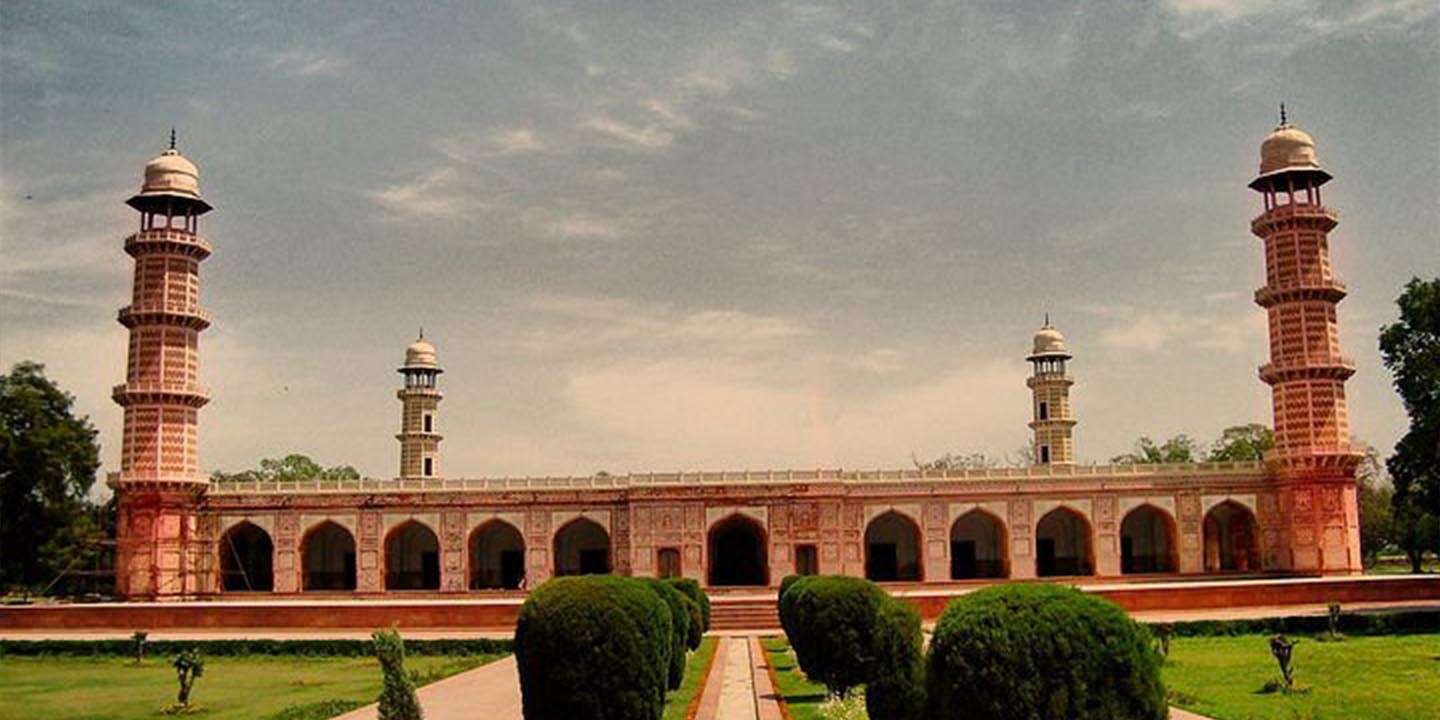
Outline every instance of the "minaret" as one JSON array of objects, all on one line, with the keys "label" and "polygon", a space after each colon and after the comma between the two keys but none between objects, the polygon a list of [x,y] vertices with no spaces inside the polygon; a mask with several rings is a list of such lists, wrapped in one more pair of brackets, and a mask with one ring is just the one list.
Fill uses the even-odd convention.
[{"label": "minaret", "polygon": [[434,345],[425,340],[422,328],[417,340],[407,348],[404,365],[398,369],[404,376],[404,387],[396,393],[402,404],[402,418],[401,431],[396,437],[401,442],[400,471],[401,479],[439,476],[439,444],[442,437],[436,430],[438,404],[442,397],[437,385],[438,375],[443,371],[439,365]]},{"label": "minaret", "polygon": [[1360,568],[1354,474],[1359,456],[1351,446],[1344,383],[1354,372],[1353,362],[1340,354],[1336,310],[1347,289],[1335,278],[1329,255],[1328,234],[1339,223],[1336,213],[1322,205],[1321,188],[1332,176],[1318,165],[1313,138],[1288,122],[1282,104],[1280,124],[1262,141],[1259,174],[1248,186],[1263,196],[1263,212],[1251,222],[1251,231],[1265,243],[1266,285],[1255,292],[1255,300],[1268,314],[1270,361],[1259,368],[1260,379],[1271,386],[1276,446],[1266,459],[1275,472],[1280,495],[1276,500],[1279,526],[1272,546],[1264,548],[1266,567],[1279,569],[1356,571]]},{"label": "minaret", "polygon": [[1074,380],[1066,373],[1066,363],[1072,356],[1066,348],[1063,335],[1051,325],[1047,314],[1045,325],[1034,334],[1032,352],[1027,359],[1033,364],[1033,375],[1026,380],[1033,393],[1032,413],[1034,419],[1028,424],[1034,434],[1032,449],[1036,465],[1070,465],[1074,464],[1073,429],[1076,423],[1072,415],[1069,392]]},{"label": "minaret", "polygon": [[108,478],[118,501],[116,576],[118,594],[135,599],[186,596],[202,590],[203,544],[196,536],[196,504],[208,481],[199,471],[197,411],[208,402],[207,392],[198,384],[198,335],[211,323],[208,315],[199,308],[199,264],[211,254],[210,245],[197,234],[199,217],[212,209],[199,195],[198,168],[176,150],[173,129],[169,149],[146,164],[141,191],[126,202],[139,213],[139,231],[125,238],[124,249],[135,261],[131,304],[118,312],[118,321],[130,331],[126,382],[113,388],[112,397],[124,410],[120,471]]}]

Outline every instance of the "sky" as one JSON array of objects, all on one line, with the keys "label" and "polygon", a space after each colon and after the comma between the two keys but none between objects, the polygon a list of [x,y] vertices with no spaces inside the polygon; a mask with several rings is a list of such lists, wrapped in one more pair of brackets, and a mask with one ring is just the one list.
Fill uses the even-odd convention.
[{"label": "sky", "polygon": [[114,312],[128,301],[132,265],[121,244],[138,222],[124,202],[174,127],[215,211],[201,220],[216,253],[202,265],[202,303],[216,321],[201,337],[202,379],[214,399],[201,413],[202,467],[235,471],[292,451],[388,478],[398,470],[399,363],[421,325],[444,364],[441,473],[453,477],[779,468],[896,468],[951,452],[1009,456],[1028,443],[1027,350],[1047,311],[1072,346],[1078,460],[1097,463],[1128,450],[1138,436],[1214,438],[1224,426],[1270,420],[1268,389],[1255,376],[1266,355],[1265,321],[1251,294],[1263,281],[1261,245],[1248,231],[1261,200],[1246,187],[1283,101],[1335,177],[1324,198],[1342,217],[1331,238],[1335,268],[1352,293],[1340,307],[1341,343],[1359,367],[1348,388],[1357,438],[1389,449],[1407,425],[1375,341],[1406,279],[1440,274],[1440,17],[1433,0],[905,3],[539,2],[509,3],[159,3],[7,2],[0,6],[0,364],[39,360],[99,428],[105,468],[118,464],[121,413],[108,391],[124,377],[126,335]]}]

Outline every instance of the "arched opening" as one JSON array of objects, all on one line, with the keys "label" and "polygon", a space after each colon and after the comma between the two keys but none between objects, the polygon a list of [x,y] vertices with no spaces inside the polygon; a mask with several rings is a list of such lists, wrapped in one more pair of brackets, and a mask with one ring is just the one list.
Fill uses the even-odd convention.
[{"label": "arched opening", "polygon": [[1094,574],[1094,567],[1089,524],[1083,516],[1068,508],[1061,507],[1053,510],[1042,518],[1036,528],[1036,575],[1042,577],[1061,576],[1086,576]]},{"label": "arched opening", "polygon": [[270,536],[261,528],[248,521],[243,521],[232,527],[223,534],[219,547],[221,583],[224,592],[273,591],[273,564],[274,548]]},{"label": "arched opening", "polygon": [[610,539],[607,531],[595,521],[582,517],[572,521],[556,532],[554,544],[555,576],[595,574],[606,574],[610,572]]},{"label": "arched opening", "polygon": [[412,520],[402,524],[390,532],[385,541],[385,589],[390,590],[438,590],[440,586],[439,540],[432,530],[420,522]]},{"label": "arched opening", "polygon": [[986,511],[975,509],[958,518],[952,526],[950,536],[951,562],[951,579],[1002,578],[1008,577],[1007,548],[1004,527],[1000,520]]},{"label": "arched opening", "polygon": [[1174,524],[1169,514],[1158,508],[1150,505],[1142,505],[1129,512],[1121,523],[1121,571],[1125,574],[1158,573],[1174,573],[1177,568],[1175,532]]},{"label": "arched opening", "polygon": [[492,520],[475,529],[469,538],[469,563],[470,573],[469,586],[471,590],[488,589],[518,589],[525,578],[525,555],[523,538],[515,527],[501,520]]},{"label": "arched opening", "polygon": [[1206,513],[1204,524],[1205,568],[1207,572],[1241,572],[1258,571],[1260,566],[1258,549],[1256,545],[1256,522],[1253,514],[1244,506],[1233,501],[1225,501]]},{"label": "arched opening", "polygon": [[768,565],[767,544],[764,529],[753,519],[737,514],[716,523],[709,532],[708,545],[709,554],[708,581],[711,586],[763,586],[768,584]]},{"label": "arched opening", "polygon": [[865,531],[865,569],[867,578],[876,582],[919,581],[924,577],[920,555],[920,532],[918,526],[906,516],[894,511],[889,511],[878,516],[870,522]]},{"label": "arched opening", "polygon": [[353,536],[347,529],[332,521],[326,521],[311,529],[302,540],[302,590],[307,591],[354,591],[357,586],[355,542]]}]

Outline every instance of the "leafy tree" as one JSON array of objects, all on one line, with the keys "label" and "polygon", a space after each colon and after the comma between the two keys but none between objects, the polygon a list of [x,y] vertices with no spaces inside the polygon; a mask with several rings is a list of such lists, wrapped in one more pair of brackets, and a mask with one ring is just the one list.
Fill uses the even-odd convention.
[{"label": "leafy tree", "polygon": [[1015,468],[1029,467],[1035,464],[1033,449],[1027,446],[1018,449],[1013,453],[1008,453],[1001,457],[994,457],[981,452],[969,453],[947,453],[931,461],[920,461],[912,455],[912,463],[921,471],[974,470],[1008,467]]},{"label": "leafy tree", "polygon": [[1223,430],[1221,436],[1211,448],[1206,460],[1212,462],[1263,461],[1264,454],[1275,447],[1274,432],[1266,425],[1255,423],[1228,427]]},{"label": "leafy tree", "polygon": [[19,362],[0,378],[0,586],[39,586],[97,553],[104,522],[97,520],[87,496],[95,481],[99,460],[97,432],[86,417],[74,417],[74,398],[45,377],[43,364]]},{"label": "leafy tree", "polygon": [[1380,350],[1410,419],[1410,428],[1397,444],[1387,466],[1395,488],[1393,501],[1396,542],[1409,556],[1414,571],[1419,571],[1425,548],[1436,544],[1431,536],[1440,516],[1440,278],[1424,281],[1414,277],[1398,299],[1399,320],[1382,328],[1380,336]]},{"label": "leafy tree", "polygon": [[1110,462],[1120,464],[1153,464],[1186,463],[1195,462],[1198,451],[1198,445],[1192,438],[1182,433],[1158,445],[1148,436],[1143,436],[1137,440],[1134,451],[1114,457]]},{"label": "leafy tree", "polygon": [[1362,559],[1367,566],[1375,564],[1381,552],[1393,543],[1394,528],[1392,504],[1394,492],[1376,449],[1367,445],[1365,456],[1357,470],[1357,501],[1360,519],[1360,535]]},{"label": "leafy tree", "polygon": [[375,631],[372,635],[375,652],[381,666],[383,678],[383,686],[378,702],[378,717],[382,720],[422,720],[423,712],[416,695],[414,683],[404,667],[404,645],[400,635],[394,628]]},{"label": "leafy tree", "polygon": [[212,480],[273,481],[348,480],[360,479],[360,474],[354,467],[346,465],[325,468],[306,455],[293,453],[281,458],[267,458],[260,461],[258,469],[245,470],[237,473],[226,473],[218,470],[212,474]]}]

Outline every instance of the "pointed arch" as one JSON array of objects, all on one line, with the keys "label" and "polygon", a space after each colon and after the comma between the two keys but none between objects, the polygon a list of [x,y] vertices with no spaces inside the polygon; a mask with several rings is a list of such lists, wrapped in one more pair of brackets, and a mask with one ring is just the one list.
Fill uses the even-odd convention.
[{"label": "pointed arch", "polygon": [[1255,515],[1242,504],[1233,500],[1227,500],[1218,504],[1206,513],[1203,525],[1205,560],[1204,565],[1206,572],[1253,572],[1261,569],[1258,547],[1256,541],[1258,533]]},{"label": "pointed arch", "polygon": [[265,530],[249,520],[244,520],[233,525],[222,534],[218,547],[221,588],[223,592],[267,592],[273,590],[274,546],[270,536]]},{"label": "pointed arch", "polygon": [[1061,505],[1049,511],[1036,525],[1036,574],[1040,577],[1069,576],[1093,576],[1095,566],[1093,552],[1092,528],[1087,518],[1079,512],[1067,506]]},{"label": "pointed arch", "polygon": [[865,571],[867,579],[879,582],[917,582],[923,580],[923,564],[921,556],[922,541],[918,524],[908,516],[895,510],[890,510],[876,516],[867,524],[864,537],[865,549]]},{"label": "pointed arch", "polygon": [[594,574],[609,574],[612,568],[610,535],[607,530],[598,523],[584,516],[573,519],[557,530],[554,536],[554,572],[555,576]]},{"label": "pointed arch", "polygon": [[1121,574],[1172,573],[1178,569],[1177,537],[1175,521],[1169,513],[1153,504],[1144,503],[1129,511],[1122,520],[1120,537],[1121,543]]},{"label": "pointed arch", "polygon": [[1004,578],[1009,576],[1007,535],[1003,520],[984,508],[976,507],[956,519],[950,529],[951,569],[951,579]]},{"label": "pointed arch", "polygon": [[440,586],[439,542],[436,533],[428,526],[418,520],[411,519],[399,524],[388,533],[384,541],[385,590],[438,590]]},{"label": "pointed arch", "polygon": [[522,534],[516,527],[502,519],[495,518],[481,524],[472,531],[468,540],[469,576],[469,588],[473,590],[484,589],[518,589],[525,579],[525,546]]},{"label": "pointed arch", "polygon": [[324,520],[307,530],[300,544],[302,591],[354,591],[357,586],[356,551],[354,536],[347,528],[332,520]]},{"label": "pointed arch", "polygon": [[708,584],[712,586],[764,586],[769,584],[768,550],[767,534],[762,524],[747,514],[735,512],[711,525],[707,538],[708,559],[707,576]]}]

